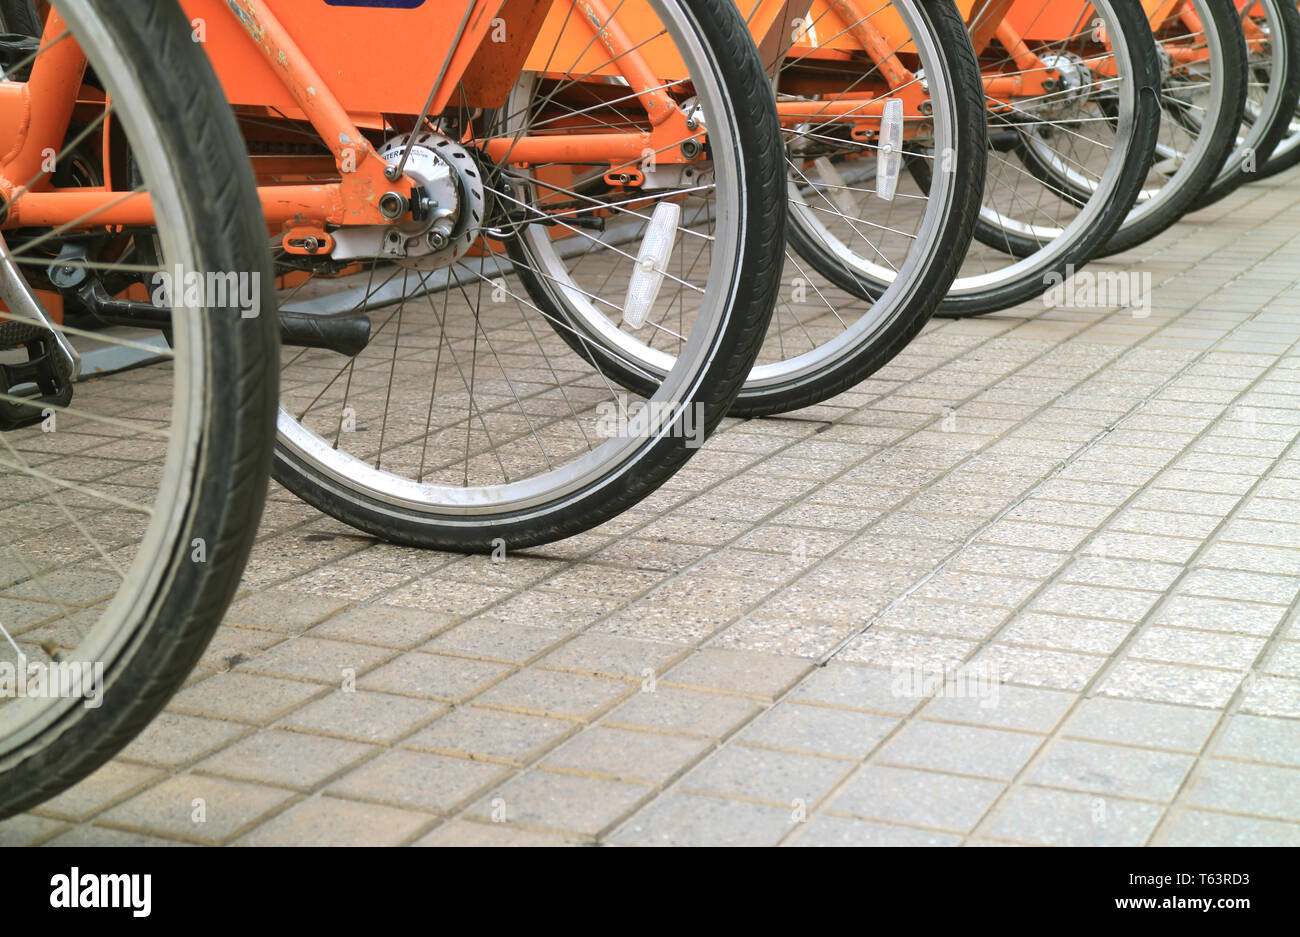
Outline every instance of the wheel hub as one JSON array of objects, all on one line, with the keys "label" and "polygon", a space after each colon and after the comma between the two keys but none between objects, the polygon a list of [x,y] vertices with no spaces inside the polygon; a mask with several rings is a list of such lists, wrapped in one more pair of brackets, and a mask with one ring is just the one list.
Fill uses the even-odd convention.
[{"label": "wheel hub", "polygon": [[[345,227],[332,231],[336,245],[332,255],[336,260],[368,258],[385,260],[425,272],[445,267],[464,256],[479,235],[484,214],[485,198],[481,172],[471,152],[442,134],[423,132],[417,136],[404,166],[404,175],[414,183],[409,195],[392,191],[383,197],[390,203],[384,210],[407,217],[388,225]],[[386,142],[379,155],[390,167],[399,164],[412,136],[402,134]]]}]

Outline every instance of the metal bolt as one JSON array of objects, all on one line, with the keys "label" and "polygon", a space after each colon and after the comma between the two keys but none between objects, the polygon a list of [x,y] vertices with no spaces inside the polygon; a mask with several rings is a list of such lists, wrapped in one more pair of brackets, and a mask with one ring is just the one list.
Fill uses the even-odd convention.
[{"label": "metal bolt", "polygon": [[700,152],[700,144],[694,139],[684,141],[680,147],[682,155],[687,159],[692,159],[698,156]]},{"label": "metal bolt", "polygon": [[378,205],[381,214],[389,221],[393,221],[405,215],[409,209],[409,199],[404,195],[395,191],[389,191],[380,197]]},{"label": "metal bolt", "polygon": [[920,105],[920,109],[921,113],[927,116],[933,114],[933,104],[931,100],[923,100]]}]

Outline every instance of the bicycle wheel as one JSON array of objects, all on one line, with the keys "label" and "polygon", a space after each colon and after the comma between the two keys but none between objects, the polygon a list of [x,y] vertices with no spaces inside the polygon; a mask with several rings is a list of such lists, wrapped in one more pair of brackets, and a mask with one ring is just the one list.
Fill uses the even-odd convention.
[{"label": "bicycle wheel", "polygon": [[[58,0],[44,44],[29,56],[4,62],[6,76],[28,71],[45,107],[30,133],[47,117],[62,146],[30,176],[11,152],[2,167],[7,186],[0,296],[7,310],[1,323],[0,510],[5,535],[0,557],[0,817],[9,816],[65,789],[112,757],[158,712],[196,663],[239,582],[265,494],[276,400],[274,315],[246,318],[240,301],[189,291],[189,284],[230,273],[264,285],[254,299],[271,310],[270,264],[247,163],[219,86],[177,4],[163,0]],[[46,319],[59,283],[101,287],[112,276],[144,292],[162,286],[149,308],[165,322],[170,346],[151,332],[71,327]],[[91,171],[103,175],[80,183],[102,188],[120,172],[137,181],[108,193],[88,213],[67,215],[65,187]],[[80,45],[90,66],[78,96],[81,129],[67,137],[50,103],[54,83],[78,89]],[[87,373],[135,362],[128,378],[102,374],[74,385],[78,351],[66,343],[70,337],[85,351]],[[103,165],[105,136],[120,136],[127,165]],[[107,220],[150,197],[150,223]],[[186,286],[166,287],[161,275],[185,271]]]},{"label": "bicycle wheel", "polygon": [[[787,164],[788,241],[783,279],[792,288],[779,299],[762,351],[730,413],[746,417],[781,413],[819,403],[859,383],[893,359],[922,328],[947,289],[969,245],[984,172],[985,144],[983,99],[978,90],[979,73],[960,16],[949,2],[897,0],[863,9],[851,4],[814,3],[804,16],[769,24],[761,21],[762,5],[739,4],[753,30],[776,32],[790,38],[770,55]],[[644,394],[670,363],[650,344],[611,331],[605,311],[558,297],[552,308],[554,319],[573,326],[560,332],[575,350],[590,346],[603,373],[622,386]],[[881,149],[892,106],[900,157],[942,166],[923,186],[890,166]]]},{"label": "bicycle wheel", "polygon": [[[1187,0],[1178,16],[1161,25],[1156,34],[1163,70],[1160,99],[1162,118],[1154,165],[1132,211],[1098,255],[1114,254],[1141,245],[1171,227],[1204,196],[1221,173],[1237,145],[1237,136],[1245,111],[1248,81],[1245,35],[1233,0]],[[1056,184],[1068,184],[1066,180],[1053,176]]]},{"label": "bicycle wheel", "polygon": [[1293,149],[1277,152],[1293,132],[1297,105],[1300,101],[1300,8],[1287,0],[1263,0],[1249,4],[1238,0],[1248,44],[1248,66],[1250,77],[1245,115],[1236,149],[1211,187],[1197,203],[1197,208],[1209,206],[1237,189],[1241,184],[1276,173],[1300,161],[1300,154]]},{"label": "bicycle wheel", "polygon": [[[937,315],[954,318],[993,313],[1041,295],[1053,276],[1065,276],[1085,264],[1114,234],[1136,203],[1153,161],[1160,123],[1158,54],[1149,23],[1138,0],[1108,0],[1091,4],[1018,0],[1011,8],[1004,25],[1024,41],[989,41],[981,54],[989,111],[989,169],[973,247]],[[1049,91],[1023,96],[1016,90],[1026,75],[1037,69],[1054,73]],[[1074,189],[1062,189],[1051,184],[1046,168],[1074,179]],[[991,26],[977,17],[971,28],[992,35]]]},{"label": "bicycle wheel", "polygon": [[[568,4],[553,4],[546,22],[504,105],[483,109],[455,101],[425,126],[377,128],[376,145],[395,160],[408,145],[443,187],[426,193],[432,201],[459,208],[446,218],[450,238],[422,242],[415,254],[390,262],[366,256],[351,264],[280,253],[282,307],[308,314],[342,313],[372,317],[367,347],[350,359],[320,350],[285,352],[275,476],[293,493],[349,524],[393,542],[466,551],[519,548],[577,534],[618,514],[651,493],[680,467],[727,412],[758,352],[776,296],[783,239],[782,175],[774,103],[756,52],[735,7],[720,0],[655,0],[620,4],[617,13],[591,21]],[[587,342],[573,348],[555,332],[574,328],[556,312],[575,306],[598,307],[615,336],[654,332],[656,351],[669,364],[636,395],[621,391],[603,375]],[[661,119],[651,126],[644,97],[628,90],[634,53],[611,54],[596,36],[623,43],[623,19],[637,27],[629,46],[645,51]],[[611,159],[609,147],[658,128],[660,142],[630,158]],[[544,155],[565,146],[564,158]]]}]

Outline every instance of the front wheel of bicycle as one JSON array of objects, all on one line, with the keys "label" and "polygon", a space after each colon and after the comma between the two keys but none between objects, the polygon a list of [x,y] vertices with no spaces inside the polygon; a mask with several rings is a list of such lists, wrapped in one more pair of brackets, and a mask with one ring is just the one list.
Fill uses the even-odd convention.
[{"label": "front wheel of bicycle", "polygon": [[[56,188],[64,173],[111,172],[94,161],[106,152],[101,131],[109,122],[128,141],[134,189],[151,197],[157,226],[93,228],[93,215],[65,225],[34,223],[5,229],[0,281],[7,314],[0,328],[0,361],[11,364],[56,356],[60,338],[91,341],[108,355],[99,362],[150,359],[125,375],[100,375],[72,386],[70,366],[42,377],[41,391],[61,386],[60,404],[38,397],[31,386],[0,387],[9,428],[0,432],[0,515],[5,533],[0,555],[0,765],[0,819],[62,792],[108,760],[152,720],[197,662],[239,583],[265,495],[274,422],[276,332],[269,288],[262,293],[262,316],[245,318],[242,307],[181,297],[149,308],[165,316],[170,344],[139,330],[85,329],[46,324],[35,289],[50,291],[54,256],[61,276],[126,278],[145,288],[179,269],[205,283],[209,274],[270,278],[269,258],[249,166],[219,86],[178,5],[170,0],[58,0],[46,41],[30,58],[75,56],[78,44],[89,62],[81,109],[88,122],[67,141],[53,173]],[[6,206],[23,218],[28,187]],[[133,241],[149,241],[149,252],[133,251]]]}]

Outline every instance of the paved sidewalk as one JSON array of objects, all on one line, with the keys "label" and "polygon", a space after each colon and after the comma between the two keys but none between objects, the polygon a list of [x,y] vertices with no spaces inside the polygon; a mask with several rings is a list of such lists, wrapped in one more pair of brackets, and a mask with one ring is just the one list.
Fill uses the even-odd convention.
[{"label": "paved sidewalk", "polygon": [[1300,234],[1300,175],[1255,184],[1141,249],[1090,269],[1151,276],[1151,315],[1094,306],[1048,308],[1041,301],[993,318],[935,324],[895,363],[850,393],[787,418],[730,423],[665,490],[601,530],[499,562],[390,547],[359,536],[276,489],[241,596],[190,683],[143,736],[95,776],[32,813],[0,824],[0,843],[354,843],[1153,844],[1300,844]]}]

